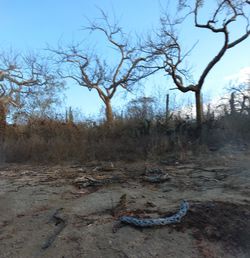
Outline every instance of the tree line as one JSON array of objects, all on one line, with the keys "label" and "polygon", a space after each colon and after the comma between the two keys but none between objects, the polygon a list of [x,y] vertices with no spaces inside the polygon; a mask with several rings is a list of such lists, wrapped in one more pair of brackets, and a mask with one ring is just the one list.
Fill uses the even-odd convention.
[{"label": "tree line", "polygon": [[[112,125],[114,118],[112,107],[112,99],[119,90],[132,91],[139,82],[160,71],[164,71],[166,75],[170,77],[176,89],[184,93],[193,91],[195,98],[197,128],[201,128],[203,120],[202,88],[208,75],[225,54],[247,39],[250,33],[249,26],[249,16],[250,2],[243,0],[223,0],[215,1],[214,9],[209,10],[208,18],[203,15],[209,1],[195,0],[196,1],[178,0],[176,15],[165,13],[161,15],[159,28],[140,41],[132,40],[131,35],[126,35],[117,22],[110,22],[109,18],[105,12],[101,9],[101,19],[90,22],[85,29],[93,33],[99,33],[102,41],[108,43],[117,53],[115,60],[111,61],[110,57],[106,59],[78,43],[67,46],[62,45],[55,48],[48,48],[45,56],[31,54],[27,56],[10,52],[2,52],[0,56],[0,130],[1,138],[4,138],[4,130],[8,113],[12,108],[26,113],[32,110],[34,112],[39,107],[38,113],[46,114],[54,104],[58,103],[60,93],[64,89],[66,80],[72,80],[80,86],[97,92],[105,107],[106,123]],[[191,18],[193,22],[192,26],[206,31],[211,34],[221,35],[223,40],[216,54],[207,64],[196,81],[190,80],[193,74],[184,66],[191,50],[184,52],[185,46],[179,41],[178,28],[185,23],[187,18]],[[241,30],[242,34],[233,39],[234,28],[231,24],[239,24],[246,26]],[[53,65],[49,62],[43,60],[52,60]]]}]

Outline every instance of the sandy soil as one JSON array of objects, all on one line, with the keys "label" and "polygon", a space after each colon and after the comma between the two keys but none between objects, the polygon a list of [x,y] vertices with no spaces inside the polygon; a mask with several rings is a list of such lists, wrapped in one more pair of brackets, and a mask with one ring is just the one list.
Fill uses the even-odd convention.
[{"label": "sandy soil", "polygon": [[[0,258],[33,257],[72,258],[77,257],[130,257],[228,257],[250,257],[250,151],[231,151],[226,154],[222,151],[190,159],[184,162],[169,161],[168,159],[156,162],[116,163],[112,166],[108,163],[94,162],[86,164],[79,164],[55,166],[48,166],[5,164],[0,166]],[[168,226],[138,229],[130,226],[117,224],[119,216],[130,214],[142,217],[159,217],[176,212],[182,199],[188,200],[190,204],[190,210],[180,223]],[[157,169],[169,175],[169,179],[163,182],[153,183],[145,181],[144,173],[151,170]]]}]

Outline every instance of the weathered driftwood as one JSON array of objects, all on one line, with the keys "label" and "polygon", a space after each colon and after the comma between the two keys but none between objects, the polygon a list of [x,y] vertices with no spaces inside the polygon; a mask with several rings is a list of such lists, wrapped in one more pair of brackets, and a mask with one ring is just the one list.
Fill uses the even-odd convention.
[{"label": "weathered driftwood", "polygon": [[181,220],[186,214],[189,208],[189,205],[187,201],[182,201],[180,206],[180,210],[175,214],[171,216],[167,217],[159,218],[148,218],[142,219],[144,218],[138,218],[131,216],[123,216],[119,218],[120,222],[124,223],[129,224],[136,227],[147,227],[160,226],[177,223],[181,221]]},{"label": "weathered driftwood", "polygon": [[117,183],[121,183],[123,180],[120,178],[115,176],[111,177],[100,178],[96,178],[89,176],[85,176],[75,179],[74,184],[76,186],[79,188],[83,188],[93,186],[101,186],[107,184]]},{"label": "weathered driftwood", "polygon": [[145,173],[142,178],[145,181],[152,183],[161,183],[170,180],[169,174],[163,171],[164,170],[157,168],[153,168],[155,169],[146,169]]}]

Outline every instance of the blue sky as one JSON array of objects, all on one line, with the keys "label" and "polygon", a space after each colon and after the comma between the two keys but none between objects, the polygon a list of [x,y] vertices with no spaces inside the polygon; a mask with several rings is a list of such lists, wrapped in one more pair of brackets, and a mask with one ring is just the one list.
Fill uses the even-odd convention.
[{"label": "blue sky", "polygon": [[[100,17],[100,13],[97,7],[101,8],[109,13],[111,17],[115,14],[124,30],[132,34],[135,32],[140,35],[156,27],[158,23],[160,13],[163,8],[167,8],[166,1],[148,0],[56,0],[45,0],[41,1],[35,0],[0,0],[1,11],[0,18],[0,47],[4,50],[10,48],[16,49],[22,52],[31,49],[39,51],[46,48],[46,43],[55,48],[59,41],[67,43],[84,39],[87,35],[82,31],[82,27],[88,25],[86,17],[91,20]],[[204,86],[204,94],[211,98],[221,93],[223,88],[228,82],[228,78],[235,76],[243,69],[250,66],[250,38],[244,42],[228,52],[221,61],[210,74],[207,79]],[[206,31],[196,30],[187,26],[182,28],[181,33],[182,41],[186,49],[199,39],[199,43],[188,59],[188,63],[192,65],[194,77],[199,76],[200,72],[211,58],[216,52],[222,43],[221,38],[214,35]],[[75,85],[69,84],[66,105],[75,108],[79,108],[85,115],[98,113],[102,103],[98,98],[97,94]],[[146,87],[145,94],[148,95],[153,92],[154,87],[159,87],[167,93],[168,87],[173,87],[170,80],[167,80],[166,76],[160,74],[148,79],[143,83]],[[119,95],[112,103],[117,107],[122,105],[123,101],[121,100],[123,95]],[[241,24],[234,28],[236,33],[241,32]]]}]

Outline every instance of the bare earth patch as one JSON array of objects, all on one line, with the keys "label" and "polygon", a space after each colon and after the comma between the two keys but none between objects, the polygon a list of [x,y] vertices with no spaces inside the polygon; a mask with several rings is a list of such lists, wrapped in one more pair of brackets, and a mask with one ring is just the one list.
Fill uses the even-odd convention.
[{"label": "bare earth patch", "polygon": [[[220,152],[205,155],[182,162],[169,163],[167,159],[156,162],[143,162],[131,163],[119,162],[115,163],[95,162],[83,164],[56,166],[43,166],[8,164],[0,165],[0,258],[35,257],[51,257],[55,258],[78,257],[228,257],[250,257],[250,152],[234,152],[227,154]],[[120,225],[114,230],[120,215],[131,215],[143,218],[155,218],[170,215],[176,212],[182,199],[188,200],[190,208],[187,214],[180,223],[169,226],[138,229],[127,225]],[[164,180],[151,180],[158,170]],[[149,178],[148,172],[153,171]]]}]

